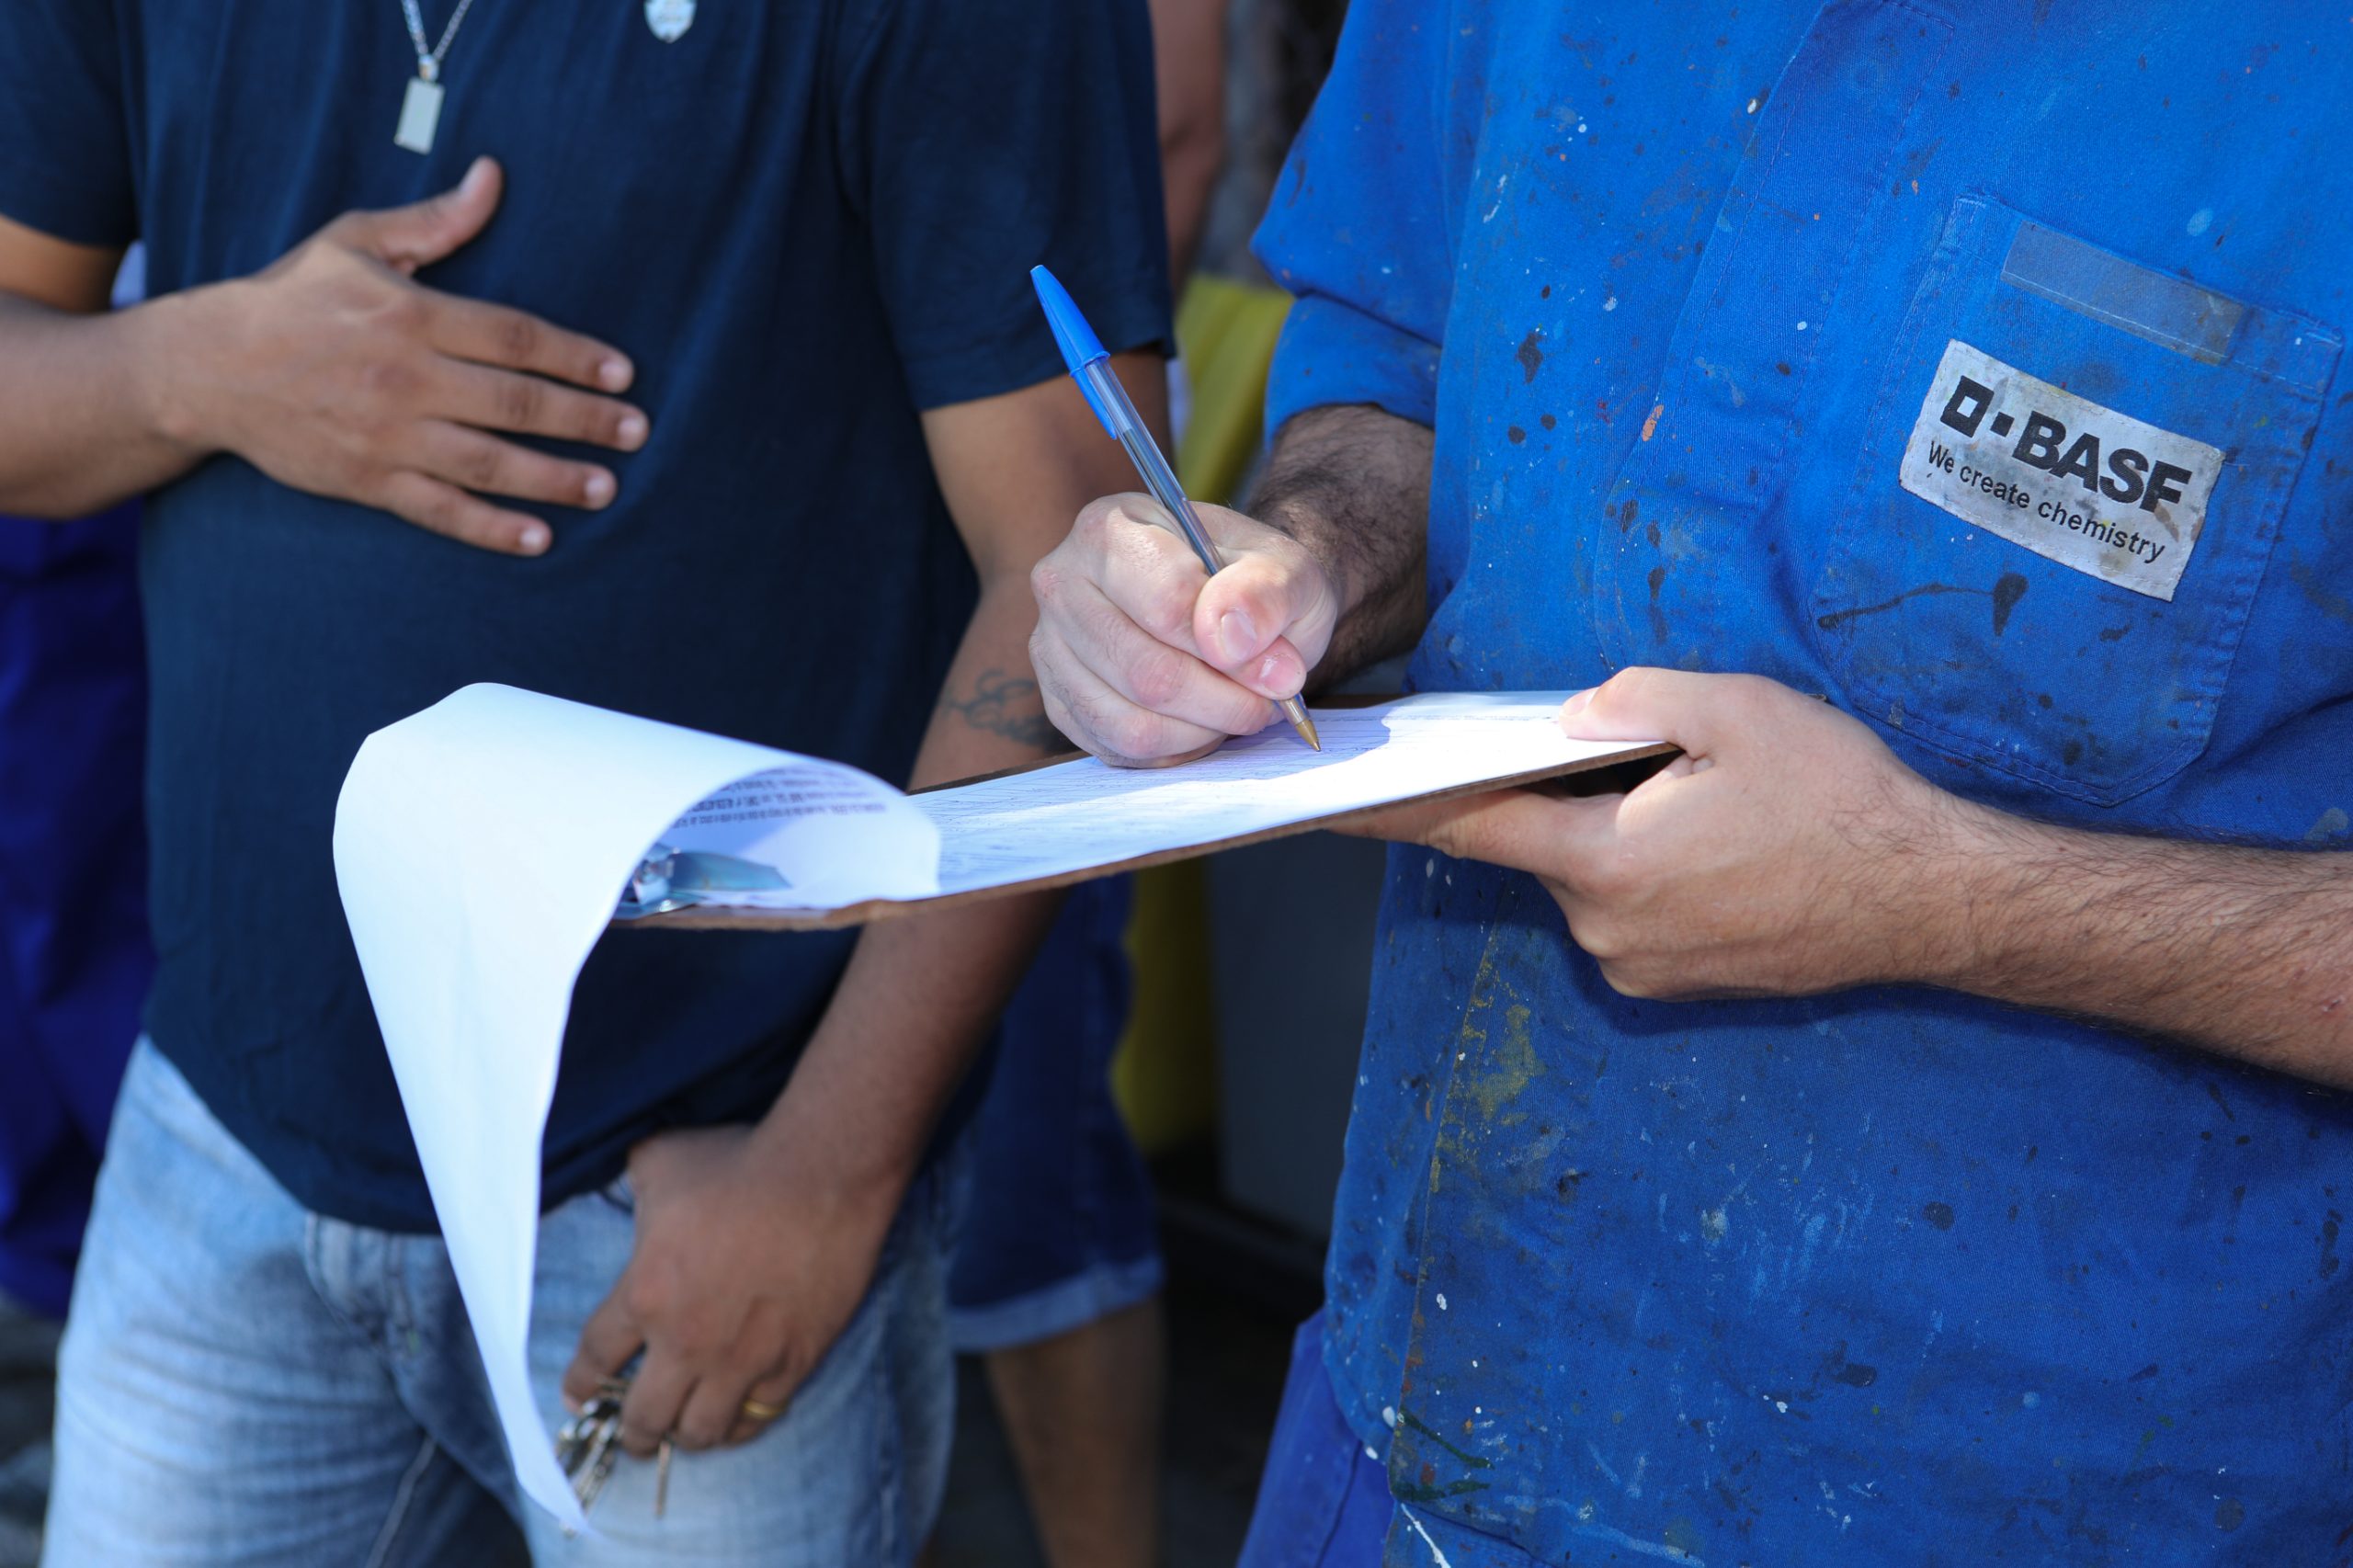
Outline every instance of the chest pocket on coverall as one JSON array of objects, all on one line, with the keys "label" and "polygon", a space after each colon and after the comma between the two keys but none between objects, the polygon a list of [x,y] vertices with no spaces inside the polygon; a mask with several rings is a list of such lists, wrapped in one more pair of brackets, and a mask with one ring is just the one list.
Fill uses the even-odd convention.
[{"label": "chest pocket on coverall", "polygon": [[[2200,754],[2342,344],[2336,333],[2284,312],[2263,311],[2131,263],[1974,195],[1961,198],[1902,324],[1870,415],[1848,506],[1840,508],[1811,608],[1817,646],[1857,709],[1965,762],[2095,804],[2116,804],[2170,778]],[[2118,451],[2160,433],[2175,437],[2181,469],[2197,469],[2179,443],[2214,449],[2211,478],[2166,474],[2158,506],[2143,507],[2162,457]],[[1907,482],[2001,514],[2004,536],[1904,488]],[[1981,470],[1953,460],[1954,433],[1984,421]],[[1997,386],[1989,397],[1956,380],[1968,368]],[[2037,552],[2045,548],[2091,562],[2088,572]],[[2106,451],[2076,450],[2086,433],[2101,437]],[[2170,601],[2124,585],[2172,589]],[[2089,542],[2111,523],[2115,546]],[[2201,521],[2195,501],[2211,483]]]}]

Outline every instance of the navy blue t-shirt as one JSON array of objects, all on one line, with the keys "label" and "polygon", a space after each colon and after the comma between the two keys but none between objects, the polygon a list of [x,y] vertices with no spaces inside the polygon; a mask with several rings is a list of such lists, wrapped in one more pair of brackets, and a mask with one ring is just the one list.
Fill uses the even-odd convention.
[{"label": "navy blue t-shirt", "polygon": [[[664,42],[637,4],[550,6],[478,0],[449,49],[437,146],[420,157],[392,140],[415,61],[397,0],[14,0],[0,10],[0,214],[70,242],[147,242],[155,294],[257,272],[342,211],[408,203],[450,187],[478,153],[503,160],[507,194],[486,233],[421,278],[441,290],[520,307],[631,353],[654,434],[641,453],[613,456],[620,497],[596,516],[549,508],[557,542],[542,560],[506,559],[456,544],[373,510],[293,492],[231,457],[210,460],[153,498],[142,543],[153,692],[148,794],[159,971],[149,1029],[220,1118],[305,1205],[366,1224],[429,1229],[433,1215],[338,902],[328,849],[335,793],[363,736],[474,681],[498,681],[835,759],[903,780],[975,598],[972,575],[929,468],[917,411],[1034,385],[1062,372],[1026,274],[1051,263],[1115,347],[1165,341],[1168,311],[1146,20],[1141,0],[702,0],[684,35]],[[582,976],[545,1145],[551,1201],[611,1176],[631,1142],[660,1126],[756,1117],[779,1090],[842,970],[848,937],[631,933],[602,945]],[[427,32],[438,40],[454,0],[424,0]]]}]

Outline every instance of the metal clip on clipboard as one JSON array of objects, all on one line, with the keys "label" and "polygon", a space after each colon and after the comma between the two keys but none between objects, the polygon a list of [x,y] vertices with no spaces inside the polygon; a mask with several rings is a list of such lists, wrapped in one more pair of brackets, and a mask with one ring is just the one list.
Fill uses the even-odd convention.
[{"label": "metal clip on clipboard", "polygon": [[723,893],[789,889],[791,883],[772,867],[734,856],[707,851],[680,850],[658,842],[648,850],[627,883],[614,912],[617,919],[636,919],[725,899],[715,897]]}]

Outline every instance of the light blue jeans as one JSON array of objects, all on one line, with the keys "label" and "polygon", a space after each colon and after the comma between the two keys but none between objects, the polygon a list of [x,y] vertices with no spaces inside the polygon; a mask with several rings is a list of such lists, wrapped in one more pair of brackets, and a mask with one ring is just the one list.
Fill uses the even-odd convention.
[{"label": "light blue jeans", "polygon": [[[598,1535],[567,1539],[544,1513],[519,1500],[445,1250],[438,1237],[393,1234],[326,1219],[299,1207],[219,1123],[151,1044],[135,1052],[113,1126],[61,1358],[55,1472],[45,1568],[489,1568],[527,1562],[547,1568],[689,1562],[721,1568],[836,1568],[908,1564],[931,1527],[942,1494],[953,1419],[953,1377],[944,1330],[944,1277],[955,1184],[942,1172],[918,1181],[892,1231],[870,1294],[781,1419],[749,1445],[676,1458],[664,1519],[653,1517],[654,1466],[624,1459],[593,1510]],[[632,1249],[633,1221],[625,1182],[552,1210],[540,1225],[530,1352],[532,1381],[551,1426],[561,1420],[559,1385],[581,1326],[618,1278]]]}]

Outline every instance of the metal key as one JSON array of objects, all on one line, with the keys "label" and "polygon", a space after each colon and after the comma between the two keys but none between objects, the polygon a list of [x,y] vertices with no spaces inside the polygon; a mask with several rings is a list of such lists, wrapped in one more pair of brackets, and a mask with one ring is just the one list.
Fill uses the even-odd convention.
[{"label": "metal key", "polygon": [[575,1482],[575,1494],[584,1515],[591,1510],[618,1463],[621,1450],[617,1443],[609,1443],[597,1453]]},{"label": "metal key", "polygon": [[555,1459],[567,1478],[574,1476],[582,1464],[597,1431],[611,1415],[601,1396],[570,1419],[560,1428],[555,1440]]},{"label": "metal key", "polygon": [[[591,1507],[616,1469],[624,1451],[620,1442],[622,1407],[630,1386],[626,1381],[608,1381],[601,1384],[597,1394],[559,1430],[555,1441],[556,1460],[572,1483],[576,1500],[585,1515]],[[657,1449],[654,1515],[657,1519],[665,1517],[675,1444],[666,1435]]]},{"label": "metal key", "polygon": [[628,1385],[608,1381],[559,1433],[555,1442],[558,1463],[570,1480],[584,1514],[591,1507],[617,1466],[622,1450],[619,1442],[622,1406]]},{"label": "metal key", "polygon": [[555,1458],[568,1477],[576,1473],[599,1434],[618,1421],[628,1384],[609,1381],[600,1384],[597,1393],[560,1428],[555,1440]]},{"label": "metal key", "polygon": [[618,1441],[618,1423],[611,1428],[599,1435],[585,1461],[582,1471],[574,1480],[575,1494],[584,1515],[591,1509],[617,1465],[622,1451]]}]

